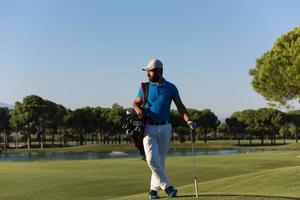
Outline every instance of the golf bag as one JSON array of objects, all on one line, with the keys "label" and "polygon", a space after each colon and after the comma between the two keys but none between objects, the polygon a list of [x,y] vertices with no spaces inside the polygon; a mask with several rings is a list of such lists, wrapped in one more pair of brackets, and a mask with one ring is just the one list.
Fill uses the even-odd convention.
[{"label": "golf bag", "polygon": [[[146,161],[146,158],[143,143],[144,131],[145,119],[138,116],[133,108],[128,108],[126,112],[127,116],[125,124],[123,125],[123,129],[127,130],[126,131],[126,135],[131,138],[131,140],[137,149],[138,149],[142,159]],[[142,103],[141,108],[143,109],[147,101],[149,83],[145,83],[141,83],[142,93]]]},{"label": "golf bag", "polygon": [[140,118],[135,112],[132,108],[128,108],[126,112],[127,116],[125,124],[124,123],[123,127],[126,131],[126,136],[130,137],[130,138],[132,142],[139,151],[140,154],[142,159],[145,160],[145,154],[143,145],[143,141],[144,123],[144,119]]}]

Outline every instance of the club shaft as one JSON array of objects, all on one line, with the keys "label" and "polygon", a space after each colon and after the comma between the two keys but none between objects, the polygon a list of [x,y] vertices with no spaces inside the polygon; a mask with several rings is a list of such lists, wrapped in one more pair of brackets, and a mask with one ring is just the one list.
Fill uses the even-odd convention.
[{"label": "club shaft", "polygon": [[194,135],[192,131],[191,132],[191,136],[192,150],[193,166],[193,174],[194,178],[195,194],[197,198],[198,196],[198,186],[197,181],[196,170],[195,155],[194,144],[195,140],[194,139]]},{"label": "club shaft", "polygon": [[194,181],[195,189],[196,196],[198,199],[198,189],[197,178],[196,176]]}]

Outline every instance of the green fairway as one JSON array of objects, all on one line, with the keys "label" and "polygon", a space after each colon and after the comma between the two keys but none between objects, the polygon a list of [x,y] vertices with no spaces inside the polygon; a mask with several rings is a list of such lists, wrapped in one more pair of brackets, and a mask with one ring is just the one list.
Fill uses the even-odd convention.
[{"label": "green fairway", "polygon": [[[144,162],[137,159],[105,159],[101,160],[59,161],[11,162],[0,162],[0,199],[15,200],[44,199],[42,200],[62,199],[66,200],[73,199],[78,200],[115,199],[147,199],[150,177],[150,171]],[[202,156],[196,158],[199,181],[200,195],[199,199],[234,200],[276,200],[297,199],[300,195],[300,151],[273,151],[271,152],[261,152],[230,155]],[[169,157],[167,160],[167,171],[171,181],[179,190],[179,199],[194,199],[193,194],[192,157]],[[165,198],[164,192],[159,192],[159,195]]]}]

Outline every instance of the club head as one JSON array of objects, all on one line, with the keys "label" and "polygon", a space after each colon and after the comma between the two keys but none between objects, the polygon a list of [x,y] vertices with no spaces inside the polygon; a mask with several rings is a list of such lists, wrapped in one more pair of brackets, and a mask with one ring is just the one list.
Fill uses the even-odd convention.
[{"label": "club head", "polygon": [[126,130],[126,135],[130,136],[131,134],[131,130],[129,129]]},{"label": "club head", "polygon": [[129,115],[135,115],[136,113],[134,109],[133,108],[129,108],[126,110],[126,114]]},{"label": "club head", "polygon": [[129,128],[130,125],[127,123],[125,123],[122,127],[122,129],[126,129],[125,130]]},{"label": "club head", "polygon": [[132,120],[132,124],[137,127],[141,127],[142,126],[142,122],[140,121],[135,121],[137,120],[133,121]]}]

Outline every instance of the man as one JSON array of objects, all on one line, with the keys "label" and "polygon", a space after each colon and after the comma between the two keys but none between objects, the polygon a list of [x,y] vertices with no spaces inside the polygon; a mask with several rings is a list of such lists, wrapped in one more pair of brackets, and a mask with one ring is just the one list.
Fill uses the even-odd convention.
[{"label": "man", "polygon": [[149,199],[158,199],[159,197],[157,193],[160,189],[165,190],[169,198],[173,198],[177,195],[177,191],[171,184],[166,176],[164,171],[165,165],[165,161],[171,136],[172,128],[170,122],[170,108],[172,100],[173,100],[180,114],[190,127],[195,128],[196,124],[191,120],[187,111],[181,100],[176,86],[163,78],[163,63],[157,59],[152,59],[143,70],[146,71],[149,81],[147,102],[141,109],[142,101],[142,88],[139,89],[138,96],[134,99],[133,107],[137,114],[142,117],[145,117],[145,125],[143,143],[145,151],[147,163],[152,172],[149,196]]}]

